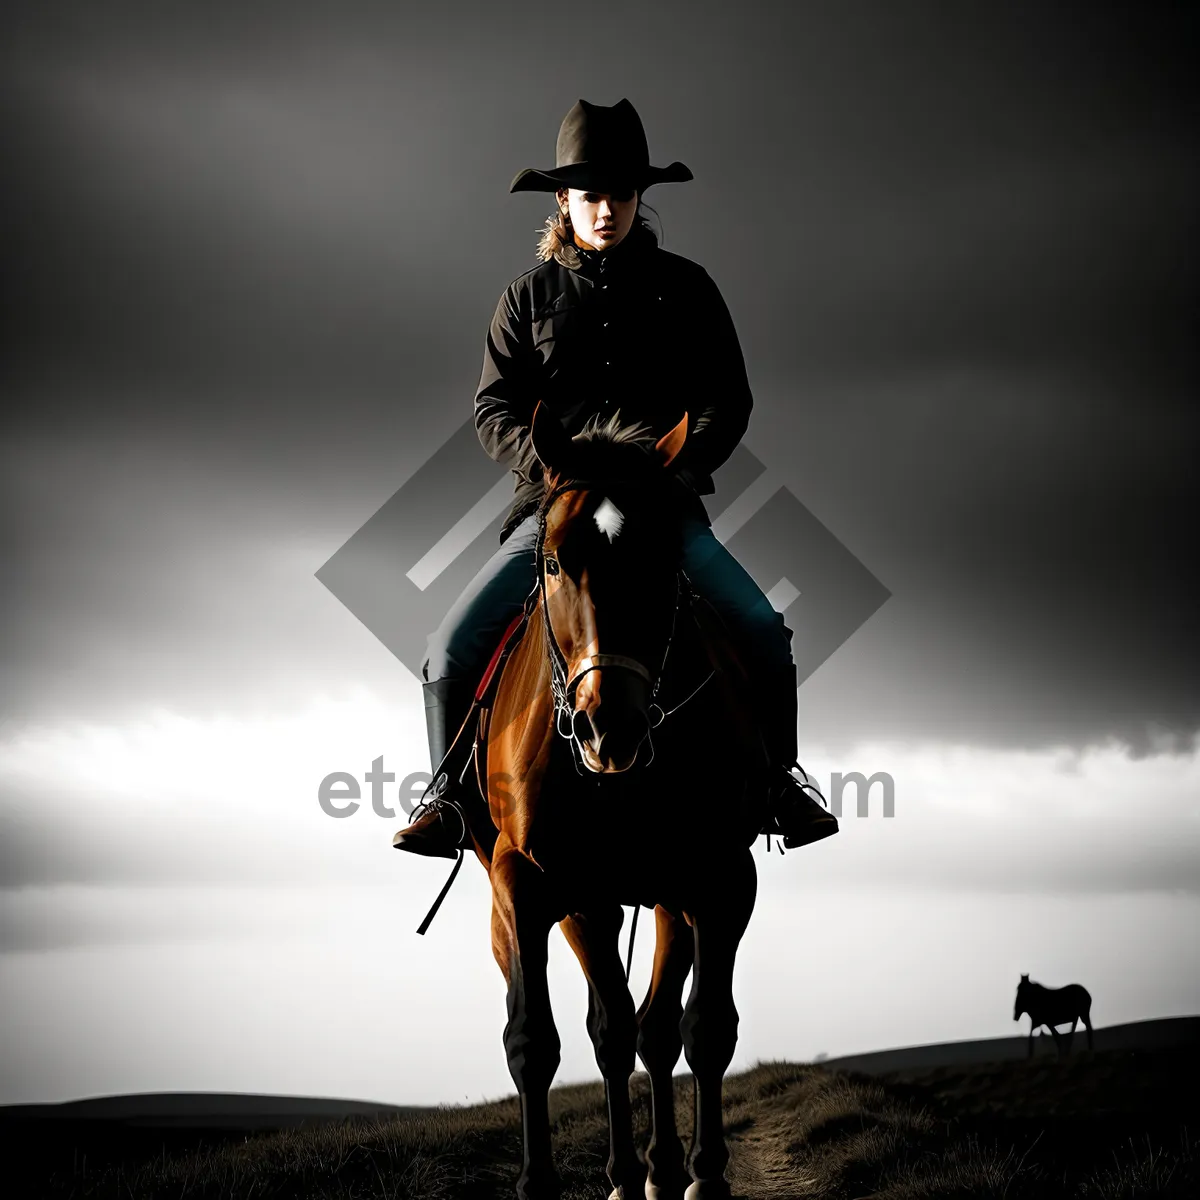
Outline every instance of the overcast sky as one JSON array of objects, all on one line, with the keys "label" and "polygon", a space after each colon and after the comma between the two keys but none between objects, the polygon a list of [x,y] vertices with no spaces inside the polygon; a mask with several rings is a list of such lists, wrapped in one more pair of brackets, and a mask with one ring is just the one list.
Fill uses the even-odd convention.
[{"label": "overcast sky", "polygon": [[[824,784],[835,770],[888,771],[896,780],[896,818],[847,816],[835,840],[761,863],[762,892],[738,974],[742,1062],[1008,1032],[1016,977],[1088,984],[1100,1023],[1200,1010],[1200,961],[1191,942],[1200,905],[1200,675],[1195,613],[1197,203],[1195,21],[1184,5],[1118,7],[613,3],[595,30],[588,10],[447,3],[427,6],[6,5],[0,52],[9,294],[5,322],[3,725],[0,729],[0,1103],[142,1089],[282,1090],[422,1103],[504,1093],[503,984],[489,951],[487,877],[470,863],[426,939],[413,934],[443,870],[389,850],[404,814],[330,819],[316,805],[317,783],[332,770],[363,776],[378,755],[399,776],[427,768],[419,683],[315,574],[470,415],[488,319],[504,286],[531,265],[548,197],[507,191],[518,169],[552,166],[559,121],[576,100],[635,103],[656,165],[682,159],[696,178],[648,191],[665,247],[707,267],[733,312],[756,401],[745,445],[887,588],[892,596],[801,688],[800,757]],[[554,933],[564,1079],[593,1076],[581,977]],[[886,975],[889,1012],[856,999]],[[404,1054],[418,1020],[423,1060]]]}]

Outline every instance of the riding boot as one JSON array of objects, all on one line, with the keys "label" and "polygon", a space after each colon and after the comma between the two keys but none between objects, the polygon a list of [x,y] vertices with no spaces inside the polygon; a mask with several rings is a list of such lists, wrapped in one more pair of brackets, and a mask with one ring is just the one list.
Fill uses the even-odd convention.
[{"label": "riding boot", "polygon": [[423,684],[427,732],[433,779],[414,811],[416,819],[393,837],[394,848],[426,856],[456,858],[460,847],[471,846],[471,837],[468,828],[468,816],[478,808],[478,790],[473,775],[469,774],[465,782],[460,782],[460,776],[468,763],[472,741],[472,730],[465,730],[447,760],[443,762],[471,707],[476,684],[468,679],[446,678]]},{"label": "riding boot", "polygon": [[[761,727],[770,763],[770,785],[767,814],[762,833],[781,836],[784,847],[793,848],[813,843],[838,832],[838,821],[809,794],[816,790],[797,760],[797,731],[798,719],[797,670],[793,662],[765,677],[758,679]],[[796,767],[805,778],[802,783],[791,771]]]}]

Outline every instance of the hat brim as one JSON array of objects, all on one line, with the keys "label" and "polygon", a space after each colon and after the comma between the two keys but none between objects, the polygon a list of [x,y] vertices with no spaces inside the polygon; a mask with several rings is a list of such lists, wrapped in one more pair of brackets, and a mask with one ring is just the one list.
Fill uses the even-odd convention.
[{"label": "hat brim", "polygon": [[654,184],[668,182],[684,182],[694,179],[693,173],[681,162],[675,161],[665,167],[648,167],[643,170],[640,184],[628,178],[628,173],[609,169],[586,163],[573,164],[553,170],[545,171],[529,168],[517,173],[510,186],[510,193],[522,191],[554,192],[563,187],[606,192],[617,190],[622,186],[633,186],[641,193]]}]

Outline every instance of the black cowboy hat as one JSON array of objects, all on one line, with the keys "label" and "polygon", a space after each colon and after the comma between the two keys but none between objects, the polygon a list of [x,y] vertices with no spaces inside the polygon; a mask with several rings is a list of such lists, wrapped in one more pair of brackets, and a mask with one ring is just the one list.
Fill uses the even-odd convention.
[{"label": "black cowboy hat", "polygon": [[657,182],[684,182],[694,178],[691,172],[682,162],[676,161],[665,167],[650,166],[647,140],[640,117],[630,101],[625,97],[612,106],[595,105],[580,98],[562,121],[557,140],[555,169],[544,171],[528,168],[518,173],[510,186],[510,193],[524,190],[552,192],[564,187],[608,193],[632,186],[640,193]]}]

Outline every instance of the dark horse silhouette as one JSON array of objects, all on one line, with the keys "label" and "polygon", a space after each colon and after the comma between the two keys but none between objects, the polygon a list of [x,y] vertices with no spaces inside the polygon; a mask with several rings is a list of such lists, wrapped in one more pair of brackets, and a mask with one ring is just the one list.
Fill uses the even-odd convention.
[{"label": "dark horse silhouette", "polygon": [[[547,484],[539,510],[538,583],[496,672],[475,732],[475,772],[492,820],[486,828],[469,828],[476,853],[489,871],[493,900],[492,947],[508,987],[504,1046],[521,1105],[524,1151],[516,1194],[523,1200],[557,1196],[561,1187],[553,1163],[546,1096],[561,1057],[547,984],[548,934],[557,922],[579,961],[589,985],[588,1026],[605,1086],[610,1135],[610,1200],[723,1200],[730,1196],[722,1121],[722,1081],[736,1046],[738,1018],[732,992],[735,955],[753,910],[757,881],[751,849],[765,816],[769,762],[746,690],[746,674],[717,614],[694,591],[680,564],[679,484],[667,469],[687,441],[687,415],[660,440],[644,427],[621,427],[617,418],[572,437],[539,405],[533,414],[531,438]],[[653,974],[646,997],[635,1012],[618,946],[624,904],[654,908],[656,928]],[[652,1129],[644,1166],[635,1151],[629,1085],[637,1053],[650,1076]],[[676,1127],[671,1073],[683,1050],[694,1079],[693,1137],[686,1157]],[[693,981],[685,1008],[681,992],[690,971]]]},{"label": "dark horse silhouette", "polygon": [[[1090,1019],[1091,995],[1082,985],[1072,983],[1060,988],[1048,988],[1030,980],[1028,974],[1023,974],[1018,986],[1014,1008],[1014,1021],[1019,1020],[1021,1015],[1027,1013],[1031,1021],[1028,1043],[1028,1056],[1032,1056],[1034,1048],[1033,1038],[1036,1029],[1043,1026],[1049,1029],[1055,1041],[1057,1051],[1061,1054],[1069,1053],[1076,1026],[1080,1019],[1086,1028],[1088,1049],[1093,1049],[1093,1030]],[[1068,1023],[1070,1027],[1064,1039],[1055,1026]]]}]

